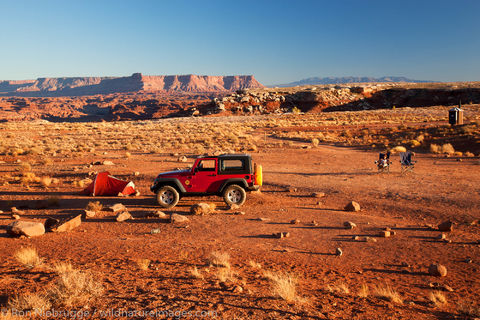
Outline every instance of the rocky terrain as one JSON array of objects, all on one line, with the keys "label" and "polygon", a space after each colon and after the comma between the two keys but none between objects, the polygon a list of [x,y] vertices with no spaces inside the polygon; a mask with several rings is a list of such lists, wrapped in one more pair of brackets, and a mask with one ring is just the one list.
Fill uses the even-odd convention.
[{"label": "rocky terrain", "polygon": [[313,77],[300,80],[285,84],[281,84],[276,86],[283,87],[288,87],[310,85],[316,85],[335,84],[358,83],[364,83],[369,82],[373,83],[390,82],[412,82],[416,83],[427,82],[433,82],[431,81],[427,81],[415,80],[404,77],[391,76],[387,76],[378,78],[372,77],[358,77],[350,76],[348,77]]},{"label": "rocky terrain", "polygon": [[32,96],[43,97],[76,96],[105,94],[129,92],[151,92],[164,91],[173,92],[177,91],[186,92],[208,92],[229,91],[250,88],[259,88],[264,87],[252,76],[211,76],[189,75],[149,76],[145,76],[140,73],[135,73],[128,77],[80,77],[58,78],[39,78],[35,80],[5,81],[0,81],[0,95],[7,96]]}]

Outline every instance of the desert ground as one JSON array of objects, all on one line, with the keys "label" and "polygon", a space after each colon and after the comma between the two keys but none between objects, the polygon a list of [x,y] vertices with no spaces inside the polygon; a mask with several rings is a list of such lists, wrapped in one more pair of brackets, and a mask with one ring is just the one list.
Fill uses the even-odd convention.
[{"label": "desert ground", "polygon": [[[183,318],[228,319],[467,319],[480,317],[480,169],[480,105],[468,103],[465,108],[465,125],[454,127],[447,125],[447,106],[306,114],[234,116],[108,122],[56,123],[41,120],[1,123],[0,168],[0,293],[1,319],[34,318],[36,309],[78,312],[53,316],[42,313],[37,317],[112,319],[120,315],[101,312],[120,312],[124,319],[175,318]],[[175,208],[163,210],[167,217],[156,217],[151,214],[159,209],[149,188],[158,173],[188,166],[199,154],[248,153],[263,166],[264,184],[260,192],[248,193],[246,203],[239,209],[230,210],[219,197],[183,198]],[[15,219],[42,222],[49,218],[62,218],[85,213],[86,208],[97,211],[94,217],[83,216],[81,225],[68,232],[50,232],[31,238],[10,236],[5,230]],[[141,194],[133,197],[91,197],[78,194],[102,170],[134,182]],[[413,172],[401,174],[398,151],[400,146],[414,151],[416,163]],[[374,163],[380,151],[394,150],[390,173],[378,173]],[[134,218],[118,223],[107,207],[121,202]],[[190,215],[190,206],[200,202],[215,203],[215,211],[205,215]],[[432,263],[446,266],[447,276],[435,276],[428,272]],[[188,222],[169,223],[171,213],[186,215]],[[437,226],[446,220],[453,223],[452,231],[440,232]],[[355,212],[344,210],[349,201],[357,202],[362,210]],[[157,310],[172,313],[149,315],[141,312]],[[24,248],[35,248],[38,255],[22,253]],[[273,233],[288,232],[290,237],[274,238]],[[354,229],[344,227],[344,222],[354,222]],[[383,237],[385,229],[392,231],[390,237]],[[178,161],[184,155],[188,162]]]}]

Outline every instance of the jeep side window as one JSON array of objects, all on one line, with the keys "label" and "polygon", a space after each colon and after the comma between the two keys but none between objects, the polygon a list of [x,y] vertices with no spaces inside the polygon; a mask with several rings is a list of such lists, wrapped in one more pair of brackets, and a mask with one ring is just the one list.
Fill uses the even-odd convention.
[{"label": "jeep side window", "polygon": [[197,168],[198,171],[215,171],[215,160],[213,159],[205,159],[207,160],[202,160],[198,163]]},{"label": "jeep side window", "polygon": [[245,171],[245,161],[240,159],[222,159],[221,162],[221,167],[220,171],[223,172],[233,172],[231,173]]}]

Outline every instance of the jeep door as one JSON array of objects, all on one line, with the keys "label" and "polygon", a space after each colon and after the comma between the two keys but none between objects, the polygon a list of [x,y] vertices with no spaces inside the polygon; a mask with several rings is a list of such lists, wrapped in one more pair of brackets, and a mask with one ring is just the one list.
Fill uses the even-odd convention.
[{"label": "jeep door", "polygon": [[204,158],[200,159],[195,163],[194,170],[191,181],[192,188],[188,192],[205,193],[216,193],[220,187],[221,183],[218,176],[218,162],[216,158]]}]

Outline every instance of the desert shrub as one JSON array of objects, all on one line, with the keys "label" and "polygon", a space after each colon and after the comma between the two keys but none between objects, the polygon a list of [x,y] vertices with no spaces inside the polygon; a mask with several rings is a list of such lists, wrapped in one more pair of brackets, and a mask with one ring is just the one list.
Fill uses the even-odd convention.
[{"label": "desert shrub", "polygon": [[297,278],[292,275],[288,273],[264,271],[264,277],[270,281],[272,287],[272,291],[274,295],[279,297],[289,302],[301,302],[305,300],[298,296],[296,290],[296,286],[298,282]]},{"label": "desert shrub", "polygon": [[94,201],[96,202],[89,202],[86,207],[85,210],[90,211],[97,212],[102,211],[103,207],[103,205],[98,201]]},{"label": "desert shrub", "polygon": [[338,284],[332,285],[327,285],[326,289],[330,292],[340,293],[345,294],[349,294],[350,292],[349,288],[348,287],[344,282]]},{"label": "desert shrub", "polygon": [[9,299],[7,304],[9,309],[19,311],[34,311],[31,313],[45,311],[51,309],[51,304],[48,298],[45,294],[37,293],[29,293],[25,294],[17,295]]},{"label": "desert shrub", "polygon": [[359,297],[364,297],[362,298],[368,297],[369,293],[369,288],[367,284],[363,283],[360,288],[358,294]]},{"label": "desert shrub", "polygon": [[196,266],[192,268],[191,268],[188,270],[191,277],[194,278],[198,279],[202,279],[204,278],[203,276]]},{"label": "desert shrub", "polygon": [[235,282],[236,280],[236,272],[234,271],[229,267],[219,267],[215,275],[220,282],[228,282],[226,281]]},{"label": "desert shrub", "polygon": [[434,291],[429,293],[428,298],[436,307],[440,307],[446,304],[447,301],[446,298],[442,292],[438,291]]},{"label": "desert shrub", "polygon": [[210,254],[209,263],[215,266],[221,267],[230,268],[230,264],[229,260],[230,258],[229,254],[226,252],[215,251]]},{"label": "desert shrub", "polygon": [[374,288],[374,295],[380,298],[382,298],[391,301],[395,303],[402,304],[403,300],[398,292],[393,289],[390,285],[386,284],[384,285],[379,285]]},{"label": "desert shrub", "polygon": [[147,259],[137,259],[135,261],[140,270],[144,270],[144,271],[148,270],[151,263],[151,260]]},{"label": "desert shrub", "polygon": [[36,249],[32,247],[26,247],[19,249],[14,255],[16,260],[21,264],[27,268],[33,268],[42,264],[42,260],[39,256]]}]

